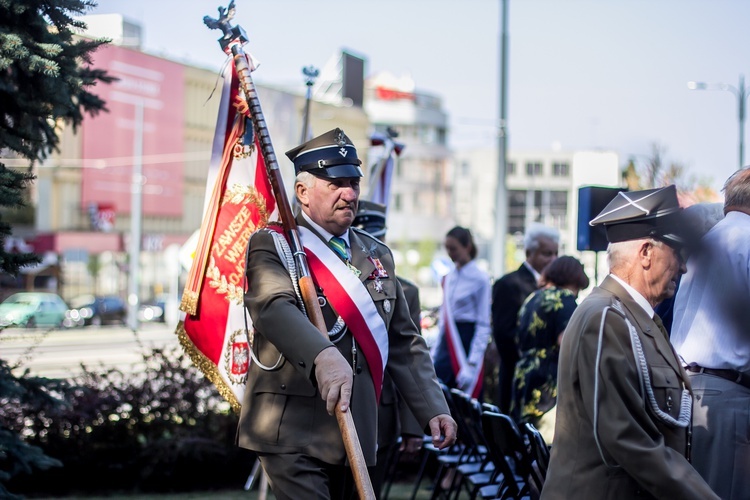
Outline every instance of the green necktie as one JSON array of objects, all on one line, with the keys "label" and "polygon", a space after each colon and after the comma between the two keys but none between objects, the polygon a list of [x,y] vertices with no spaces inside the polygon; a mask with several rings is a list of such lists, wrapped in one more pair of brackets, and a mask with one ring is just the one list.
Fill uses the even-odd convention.
[{"label": "green necktie", "polygon": [[334,251],[345,261],[349,260],[346,243],[344,239],[334,236],[329,240],[329,244]]}]

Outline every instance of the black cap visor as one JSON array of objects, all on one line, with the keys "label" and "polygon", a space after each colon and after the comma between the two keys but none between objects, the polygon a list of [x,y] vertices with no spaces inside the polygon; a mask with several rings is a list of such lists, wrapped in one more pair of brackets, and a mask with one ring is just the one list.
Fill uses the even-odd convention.
[{"label": "black cap visor", "polygon": [[675,249],[680,250],[686,243],[685,238],[681,235],[684,231],[684,219],[679,211],[666,216],[645,218],[635,221],[629,221],[618,224],[606,224],[605,227],[608,241],[613,243],[618,242],[646,238],[653,238],[662,241]]},{"label": "black cap visor", "polygon": [[299,171],[306,171],[318,177],[329,179],[346,178],[359,178],[363,177],[363,173],[359,165],[345,164],[325,167],[312,166],[308,168],[303,168]]}]

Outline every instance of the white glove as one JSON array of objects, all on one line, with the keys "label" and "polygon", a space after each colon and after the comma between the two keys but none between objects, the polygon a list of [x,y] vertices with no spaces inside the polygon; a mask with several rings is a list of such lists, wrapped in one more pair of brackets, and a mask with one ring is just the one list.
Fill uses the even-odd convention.
[{"label": "white glove", "polygon": [[459,389],[463,391],[467,389],[472,385],[475,380],[476,376],[476,366],[468,364],[462,368],[459,373],[456,380],[457,386]]}]

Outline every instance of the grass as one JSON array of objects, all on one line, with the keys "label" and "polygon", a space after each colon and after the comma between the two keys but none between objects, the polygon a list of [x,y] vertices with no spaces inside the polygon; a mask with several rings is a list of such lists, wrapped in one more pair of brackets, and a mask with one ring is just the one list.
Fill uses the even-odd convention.
[{"label": "grass", "polygon": [[[261,495],[257,484],[248,492],[241,488],[209,492],[172,493],[168,494],[114,494],[99,496],[52,497],[38,498],[36,500],[49,500],[61,498],[84,498],[88,500],[194,500],[202,499],[241,500],[261,500]],[[407,500],[411,498],[415,477],[411,476],[392,484],[388,500]],[[424,479],[415,500],[426,500],[430,498],[431,492],[428,488],[429,480]],[[276,498],[269,489],[266,495],[266,500],[272,500]]]}]

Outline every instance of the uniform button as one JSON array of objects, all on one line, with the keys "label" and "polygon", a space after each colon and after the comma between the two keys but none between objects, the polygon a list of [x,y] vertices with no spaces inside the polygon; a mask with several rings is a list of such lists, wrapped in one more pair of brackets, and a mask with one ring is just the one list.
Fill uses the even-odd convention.
[{"label": "uniform button", "polygon": [[285,384],[281,384],[280,388],[283,390],[286,390],[286,386]]},{"label": "uniform button", "polygon": [[301,367],[305,367],[305,362],[303,361],[299,361],[298,363]]},{"label": "uniform button", "polygon": [[361,374],[362,370],[362,369],[361,365],[359,368],[358,366],[356,370],[357,374]]}]

